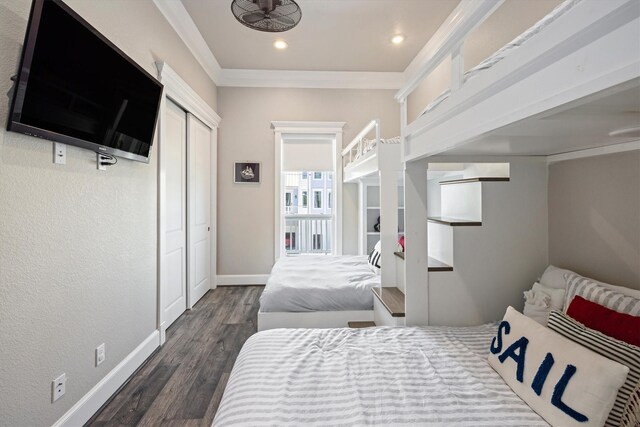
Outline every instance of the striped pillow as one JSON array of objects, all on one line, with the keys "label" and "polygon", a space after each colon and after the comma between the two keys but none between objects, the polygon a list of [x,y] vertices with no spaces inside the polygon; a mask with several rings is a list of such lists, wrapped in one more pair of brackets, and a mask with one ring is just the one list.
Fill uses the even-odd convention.
[{"label": "striped pillow", "polygon": [[548,327],[559,334],[609,359],[627,366],[629,370],[626,381],[619,390],[613,407],[606,421],[606,426],[635,426],[640,420],[640,398],[637,391],[640,386],[640,348],[609,337],[599,332],[587,328],[562,312],[552,310],[548,319]]},{"label": "striped pillow", "polygon": [[374,272],[380,274],[381,263],[380,265],[381,259],[381,243],[379,240],[374,247],[368,258],[368,263]]},{"label": "striped pillow", "polygon": [[564,275],[567,285],[567,290],[564,303],[563,312],[566,312],[575,295],[578,295],[589,301],[594,302],[620,313],[629,314],[635,316],[640,316],[640,299],[635,298],[612,290],[590,279],[572,273],[568,273]]}]

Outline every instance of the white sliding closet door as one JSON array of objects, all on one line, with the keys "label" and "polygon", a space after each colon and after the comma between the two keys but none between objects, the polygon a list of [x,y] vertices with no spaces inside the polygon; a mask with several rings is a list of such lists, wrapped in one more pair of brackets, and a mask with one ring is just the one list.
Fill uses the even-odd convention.
[{"label": "white sliding closet door", "polygon": [[188,187],[188,214],[189,222],[188,251],[188,261],[189,305],[190,309],[210,288],[211,281],[212,239],[211,221],[212,197],[212,135],[213,130],[189,113],[187,123],[189,180]]},{"label": "white sliding closet door", "polygon": [[164,174],[165,190],[163,195],[164,201],[164,223],[161,231],[164,235],[165,245],[162,255],[162,304],[164,324],[165,329],[175,321],[187,308],[187,271],[186,267],[187,253],[187,219],[186,215],[187,187],[187,160],[186,156],[187,136],[187,113],[171,101],[166,99],[166,109],[163,117],[166,139],[163,143]]}]

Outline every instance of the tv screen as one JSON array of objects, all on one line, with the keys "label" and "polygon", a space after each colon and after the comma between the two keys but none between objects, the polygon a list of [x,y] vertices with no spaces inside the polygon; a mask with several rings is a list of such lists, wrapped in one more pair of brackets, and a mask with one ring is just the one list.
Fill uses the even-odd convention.
[{"label": "tv screen", "polygon": [[34,0],[31,12],[7,128],[14,131],[44,138],[134,160],[148,162],[151,150],[162,91],[162,85],[60,0]]}]

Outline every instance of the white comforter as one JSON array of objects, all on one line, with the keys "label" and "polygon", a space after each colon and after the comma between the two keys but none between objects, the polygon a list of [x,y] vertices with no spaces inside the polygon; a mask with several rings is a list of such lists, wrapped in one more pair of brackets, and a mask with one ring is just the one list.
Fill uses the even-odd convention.
[{"label": "white comforter", "polygon": [[273,329],[255,334],[246,342],[235,363],[214,422],[214,426],[298,426],[317,425],[328,426],[397,425],[504,426],[547,426],[546,422],[523,402],[488,364],[487,357],[490,341],[496,330],[496,324],[469,328],[413,327],[350,329]]},{"label": "white comforter", "polygon": [[320,255],[314,256],[283,257],[274,266],[260,300],[260,311],[265,312],[293,312],[326,311],[373,310],[373,296],[371,288],[380,284],[380,277],[372,271],[368,265],[366,256],[341,256]]}]

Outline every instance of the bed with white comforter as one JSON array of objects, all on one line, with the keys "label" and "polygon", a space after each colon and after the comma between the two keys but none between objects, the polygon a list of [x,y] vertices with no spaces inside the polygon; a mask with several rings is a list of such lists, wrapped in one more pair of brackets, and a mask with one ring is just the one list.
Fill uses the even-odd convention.
[{"label": "bed with white comforter", "polygon": [[367,262],[367,256],[357,256],[308,255],[295,257],[282,257],[274,266],[260,299],[260,312],[295,312],[369,310],[373,310],[373,295],[371,288],[380,284],[380,276],[373,272]]},{"label": "bed with white comforter", "polygon": [[497,324],[466,328],[438,327],[420,328],[414,327],[348,329],[274,329],[253,335],[244,345],[235,363],[214,422],[214,426],[299,426],[303,425],[342,426],[376,425],[527,426],[549,425],[522,401],[490,366],[487,361],[489,344],[496,331]]}]

